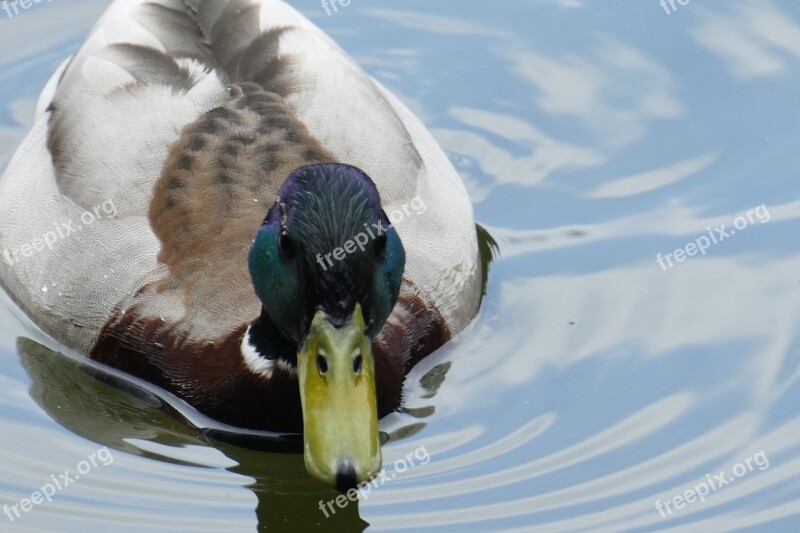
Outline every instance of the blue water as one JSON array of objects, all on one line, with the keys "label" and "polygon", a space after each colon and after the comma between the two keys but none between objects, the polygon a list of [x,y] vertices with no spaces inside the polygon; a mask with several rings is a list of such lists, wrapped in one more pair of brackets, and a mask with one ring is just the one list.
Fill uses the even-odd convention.
[{"label": "blue water", "polygon": [[[478,220],[499,243],[481,313],[469,329],[416,368],[408,381],[408,412],[391,415],[381,427],[394,438],[384,447],[387,481],[327,519],[318,504],[337,496],[306,477],[300,455],[268,453],[215,440],[164,409],[159,399],[101,382],[47,340],[2,296],[0,324],[0,505],[13,505],[95,454],[96,467],[13,521],[0,514],[1,531],[353,531],[500,531],[796,531],[800,525],[800,212],[800,7],[791,1],[692,0],[673,9],[656,1],[523,0],[446,2],[355,0],[329,17],[317,1],[292,1],[419,114],[449,154],[468,187]],[[73,51],[107,4],[100,1],[55,0],[34,5],[11,19],[0,10],[0,166],[4,167],[30,125],[37,94],[53,70]],[[433,368],[446,376],[438,389],[418,383]],[[697,246],[717,228],[729,236],[699,252]],[[114,458],[107,466],[98,460],[105,445]]]}]

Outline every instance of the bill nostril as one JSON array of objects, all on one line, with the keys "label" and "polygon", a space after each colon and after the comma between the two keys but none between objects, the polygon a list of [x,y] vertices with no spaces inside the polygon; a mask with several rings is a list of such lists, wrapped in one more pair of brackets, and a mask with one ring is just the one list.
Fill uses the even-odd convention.
[{"label": "bill nostril", "polygon": [[342,460],[337,464],[336,483],[336,487],[339,492],[344,493],[351,489],[357,488],[355,468],[349,460]]},{"label": "bill nostril", "polygon": [[317,359],[317,363],[319,374],[323,375],[327,373],[328,369],[328,365],[327,360],[324,356],[318,354]]}]

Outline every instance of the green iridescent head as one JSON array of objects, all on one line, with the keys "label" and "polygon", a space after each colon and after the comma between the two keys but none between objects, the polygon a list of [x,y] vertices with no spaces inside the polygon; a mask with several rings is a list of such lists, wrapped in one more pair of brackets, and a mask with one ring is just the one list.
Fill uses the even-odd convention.
[{"label": "green iridescent head", "polygon": [[249,256],[249,268],[255,290],[271,320],[286,337],[297,343],[297,370],[303,409],[307,467],[313,476],[342,488],[352,486],[380,470],[381,463],[378,437],[372,340],[388,318],[397,300],[405,264],[405,252],[401,241],[382,208],[379,194],[372,180],[358,168],[342,164],[321,164],[298,168],[284,183],[275,202],[254,239]]}]

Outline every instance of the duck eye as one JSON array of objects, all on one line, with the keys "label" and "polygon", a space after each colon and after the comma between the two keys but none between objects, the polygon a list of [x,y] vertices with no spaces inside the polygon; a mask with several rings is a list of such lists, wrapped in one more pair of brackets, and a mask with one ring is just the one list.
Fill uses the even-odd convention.
[{"label": "duck eye", "polygon": [[317,364],[319,373],[322,375],[326,374],[328,370],[328,365],[327,361],[325,357],[321,355],[317,355]]},{"label": "duck eye", "polygon": [[387,244],[387,238],[385,234],[380,234],[375,240],[374,249],[375,259],[380,262],[384,262],[386,252]]},{"label": "duck eye", "polygon": [[281,255],[284,259],[292,259],[296,254],[296,246],[294,241],[288,234],[285,230],[282,230],[278,238],[278,248]]},{"label": "duck eye", "polygon": [[353,370],[355,374],[360,374],[362,365],[362,358],[361,353],[354,358],[353,363]]}]

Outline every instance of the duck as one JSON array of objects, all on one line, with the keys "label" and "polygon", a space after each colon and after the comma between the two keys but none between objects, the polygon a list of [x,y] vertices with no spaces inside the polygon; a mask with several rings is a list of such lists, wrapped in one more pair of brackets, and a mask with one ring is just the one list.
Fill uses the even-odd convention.
[{"label": "duck", "polygon": [[93,359],[165,389],[215,420],[245,428],[302,433],[305,466],[311,476],[344,492],[375,475],[382,469],[379,420],[402,406],[404,380],[410,369],[466,328],[479,309],[482,272],[472,204],[451,161],[416,115],[311,21],[282,0],[114,0],[77,51],[60,66],[41,92],[33,125],[0,180],[0,282],[19,308],[52,339]]}]

